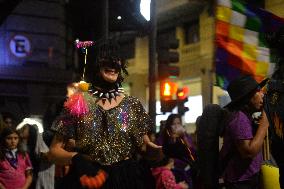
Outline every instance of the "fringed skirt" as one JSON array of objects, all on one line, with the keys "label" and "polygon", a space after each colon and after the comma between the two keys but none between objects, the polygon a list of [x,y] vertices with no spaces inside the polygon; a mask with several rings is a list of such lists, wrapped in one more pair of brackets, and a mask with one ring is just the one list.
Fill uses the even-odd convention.
[{"label": "fringed skirt", "polygon": [[[124,160],[114,164],[107,166],[102,166],[102,169],[106,171],[108,175],[106,181],[101,188],[104,189],[150,189],[155,188],[155,184],[154,179],[151,174],[151,172],[147,166],[145,166],[138,162],[132,159],[127,159],[129,160]],[[87,189],[81,186],[80,180],[71,167],[69,174],[65,177],[64,177],[62,189]]]}]

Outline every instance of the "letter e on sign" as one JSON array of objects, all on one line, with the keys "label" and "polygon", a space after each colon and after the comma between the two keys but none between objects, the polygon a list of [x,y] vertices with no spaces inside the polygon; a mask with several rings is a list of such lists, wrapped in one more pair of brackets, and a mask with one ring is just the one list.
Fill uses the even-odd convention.
[{"label": "letter e on sign", "polygon": [[10,40],[9,47],[10,45],[10,50],[14,56],[21,58],[28,56],[30,53],[31,48],[29,39],[26,37],[22,35],[16,35]]}]

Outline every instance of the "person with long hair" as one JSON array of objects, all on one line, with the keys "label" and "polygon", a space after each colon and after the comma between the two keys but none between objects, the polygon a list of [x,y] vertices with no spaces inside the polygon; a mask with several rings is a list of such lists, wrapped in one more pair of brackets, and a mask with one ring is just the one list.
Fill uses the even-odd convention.
[{"label": "person with long hair", "polygon": [[163,146],[164,152],[166,154],[170,157],[174,158],[174,167],[173,171],[176,178],[178,182],[185,181],[189,185],[189,189],[193,187],[193,169],[191,169],[193,163],[196,158],[195,150],[191,136],[188,134],[182,124],[182,120],[180,114],[172,114],[168,116],[166,121],[165,126],[157,140],[157,144]]},{"label": "person with long hair", "polygon": [[[125,94],[121,84],[123,80],[123,73],[127,73],[125,63],[117,53],[118,48],[109,41],[96,45],[96,59],[92,73],[93,77],[92,82],[92,88],[85,92],[77,92],[70,96],[64,105],[64,111],[56,120],[53,124],[52,128],[56,133],[50,148],[50,152],[49,159],[58,164],[67,164],[71,163],[71,167],[66,179],[65,188],[92,188],[123,189],[150,188],[154,186],[147,186],[147,180],[145,180],[144,171],[135,158],[144,144],[152,148],[161,149],[160,147],[151,142],[147,134],[154,126],[149,116],[144,109],[140,101],[136,98]],[[75,150],[70,152],[66,151],[63,147],[65,142],[71,138],[75,140]]]},{"label": "person with long hair", "polygon": [[[258,189],[260,186],[260,170],[263,159],[262,158],[262,148],[264,139],[269,125],[266,113],[263,109],[264,102],[263,101],[264,94],[262,90],[266,83],[267,79],[259,83],[255,79],[248,75],[242,75],[229,83],[228,92],[231,98],[231,102],[225,106],[231,113],[230,118],[225,127],[223,145],[220,154],[221,158],[220,159],[224,164],[223,178],[227,189]],[[256,112],[262,112],[261,118],[259,120],[255,121],[252,116]]]},{"label": "person with long hair", "polygon": [[266,100],[265,107],[268,117],[270,123],[270,127],[269,129],[270,133],[270,137],[271,153],[279,169],[279,181],[281,189],[284,189],[284,125],[283,127],[284,121],[284,97],[283,99],[284,93],[284,88],[283,86],[284,80],[284,26],[283,25],[277,30],[272,32],[266,36],[269,45],[274,58],[276,62],[274,71],[268,83],[267,92],[265,98]]},{"label": "person with long hair", "polygon": [[[44,142],[41,129],[42,129],[42,125],[33,123],[28,123],[19,128],[20,124],[18,125],[16,129],[19,129],[21,140],[22,138],[22,145],[24,148],[29,154],[30,159],[33,167],[33,181],[30,187],[30,189],[54,189],[54,187],[55,165],[50,162],[47,161],[46,154],[48,153],[49,149],[45,142]],[[27,119],[31,119],[32,121],[32,118],[25,118]]]},{"label": "person with long hair", "polygon": [[19,134],[15,129],[10,127],[7,127],[2,130],[1,136],[0,147],[0,189],[28,189],[32,182],[32,165],[28,154],[19,147],[20,138]]}]

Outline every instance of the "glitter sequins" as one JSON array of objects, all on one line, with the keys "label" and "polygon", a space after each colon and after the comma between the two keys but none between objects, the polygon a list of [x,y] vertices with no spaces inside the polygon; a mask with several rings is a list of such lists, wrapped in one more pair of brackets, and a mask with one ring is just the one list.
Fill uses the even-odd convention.
[{"label": "glitter sequins", "polygon": [[[94,97],[89,98],[87,99],[90,111],[86,115],[72,119],[75,123],[69,125],[59,124],[54,124],[52,128],[61,134],[65,135],[68,133],[73,132],[73,137],[76,141],[76,147],[83,153],[89,155],[91,159],[105,165],[109,165],[131,157],[134,151],[138,149],[142,145],[143,141],[142,137],[153,127],[153,124],[142,105],[138,99],[130,96],[125,96],[118,106],[109,110],[105,110],[95,103]],[[70,117],[70,114],[64,113],[60,119],[66,119],[63,117]]]}]

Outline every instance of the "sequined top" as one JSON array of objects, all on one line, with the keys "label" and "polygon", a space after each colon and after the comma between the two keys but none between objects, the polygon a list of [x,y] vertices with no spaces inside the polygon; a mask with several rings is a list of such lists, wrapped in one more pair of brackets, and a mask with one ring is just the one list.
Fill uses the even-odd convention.
[{"label": "sequined top", "polygon": [[81,116],[72,115],[69,111],[65,109],[52,125],[52,129],[56,131],[60,134],[68,138],[72,138],[76,140],[76,147],[83,153],[89,155],[91,159],[104,165],[110,165],[125,159],[128,157],[131,158],[141,146],[143,142],[143,137],[151,128],[153,124],[140,102],[137,98],[130,96],[125,96],[117,106],[108,110],[105,110],[94,102],[96,102],[95,97],[88,95],[84,92],[84,98],[88,105],[88,112]]}]

